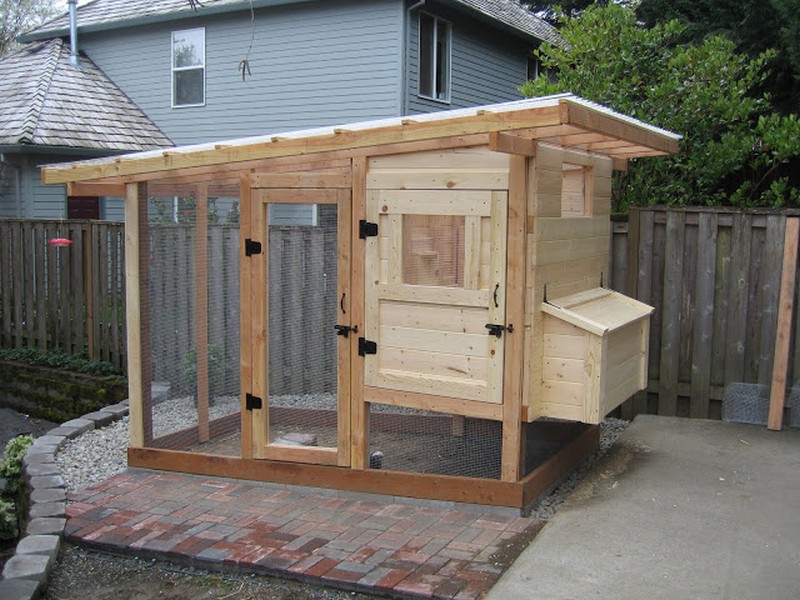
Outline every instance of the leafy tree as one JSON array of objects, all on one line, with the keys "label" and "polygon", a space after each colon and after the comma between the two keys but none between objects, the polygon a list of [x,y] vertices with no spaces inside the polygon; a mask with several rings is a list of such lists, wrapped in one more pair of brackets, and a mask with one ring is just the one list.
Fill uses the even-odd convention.
[{"label": "leafy tree", "polygon": [[0,57],[13,50],[16,44],[15,37],[41,24],[59,12],[51,0],[0,0]]},{"label": "leafy tree", "polygon": [[637,9],[637,16],[649,27],[675,19],[684,25],[682,41],[699,42],[708,35],[724,34],[736,43],[736,50],[754,57],[769,49],[776,49],[776,54],[771,67],[772,73],[765,87],[773,96],[773,101],[785,112],[797,111],[800,106],[800,0],[642,0]]},{"label": "leafy tree", "polygon": [[800,205],[800,122],[797,117],[772,114],[768,97],[755,92],[768,74],[766,67],[775,54],[771,50],[752,58],[735,52],[733,42],[723,36],[710,36],[697,43],[679,44],[685,28],[674,19],[648,29],[640,25],[633,10],[614,3],[604,7],[590,7],[577,18],[563,16],[561,33],[566,43],[561,45],[544,44],[538,53],[544,67],[559,73],[557,82],[543,78],[524,83],[520,90],[529,97],[569,91],[638,118],[684,135],[680,154],[631,162],[629,170],[615,179],[614,210],[625,210],[628,205],[654,204],[766,206]]}]

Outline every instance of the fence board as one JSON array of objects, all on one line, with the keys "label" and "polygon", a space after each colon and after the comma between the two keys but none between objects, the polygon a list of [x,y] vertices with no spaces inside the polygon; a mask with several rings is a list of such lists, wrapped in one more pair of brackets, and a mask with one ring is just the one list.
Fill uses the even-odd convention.
[{"label": "fence board", "polygon": [[715,291],[718,219],[715,213],[700,214],[697,232],[697,262],[696,277],[694,282],[696,293],[693,320],[693,335],[691,353],[691,394],[689,416],[699,418],[707,418],[709,411],[709,400],[712,354],[709,350],[713,347],[714,289]]},{"label": "fence board", "polygon": [[661,344],[661,354],[659,364],[659,390],[658,415],[674,416],[677,411],[678,383],[679,379],[681,318],[683,271],[683,251],[685,235],[685,217],[683,213],[671,212],[667,214],[665,234],[666,239],[665,248],[664,293],[662,311]]}]

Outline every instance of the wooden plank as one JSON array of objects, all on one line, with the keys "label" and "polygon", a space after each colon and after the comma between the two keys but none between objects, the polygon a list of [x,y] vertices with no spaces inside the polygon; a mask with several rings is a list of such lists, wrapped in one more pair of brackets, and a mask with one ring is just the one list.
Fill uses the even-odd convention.
[{"label": "wooden plank", "polygon": [[[349,336],[350,341],[351,371],[350,391],[351,445],[351,466],[354,470],[363,471],[369,466],[369,404],[364,395],[365,369],[365,358],[358,357],[358,336]],[[374,317],[368,319],[366,315],[365,298],[365,282],[367,261],[366,246],[372,240],[363,241],[358,236],[358,227],[354,226],[351,229],[351,300],[351,325],[359,327],[359,331],[365,331],[368,323],[375,322]],[[353,158],[352,221],[354,225],[361,219],[367,219],[367,159],[363,158]],[[368,273],[371,278],[376,275],[376,264]]]},{"label": "wooden plank", "polygon": [[492,191],[478,190],[381,190],[380,195],[381,214],[424,215],[468,215],[486,217],[491,216],[492,202]]},{"label": "wooden plank", "polygon": [[487,337],[486,331],[482,324],[480,332],[464,332],[442,331],[438,329],[425,329],[397,326],[381,325],[379,337],[382,346],[425,351],[433,353],[444,353],[475,357],[485,357]]},{"label": "wooden plank", "polygon": [[[523,156],[511,156],[510,167],[506,230],[507,246],[504,256],[506,265],[505,282],[505,322],[512,325],[516,324],[517,329],[504,335],[504,361],[501,365],[503,376],[502,386],[503,417],[501,463],[501,481],[518,481],[522,476],[525,450],[522,437],[523,370],[528,358],[525,354],[524,339],[524,330],[519,330],[525,319],[525,309],[527,238],[526,234],[527,226],[528,160]],[[536,144],[532,143],[532,149],[535,154]]]},{"label": "wooden plank", "polygon": [[445,288],[434,286],[411,286],[387,284],[377,284],[375,288],[375,295],[381,300],[386,299],[397,302],[422,303],[438,305],[457,305],[461,307],[487,307],[490,300],[489,290],[467,290],[455,288]]},{"label": "wooden plank", "polygon": [[[353,298],[351,277],[352,267],[351,259],[352,253],[352,199],[351,190],[340,190],[337,214],[337,267],[338,323],[353,326],[352,315]],[[337,336],[337,416],[338,442],[337,465],[348,468],[351,463],[351,374],[353,359],[351,352],[352,338],[356,338],[355,334],[347,337]]]},{"label": "wooden plank", "polygon": [[208,322],[209,318],[208,305],[208,195],[207,186],[199,183],[196,187],[195,243],[194,247],[195,315],[194,326],[195,330],[196,366],[197,379],[196,386],[197,410],[199,437],[201,443],[209,440],[209,376],[208,363],[209,359],[208,338]]},{"label": "wooden plank", "polygon": [[800,231],[800,218],[794,217],[786,219],[779,305],[777,333],[775,340],[775,346],[768,418],[768,429],[778,431],[782,429],[791,339],[797,266],[798,238]]},{"label": "wooden plank", "polygon": [[130,429],[130,448],[140,448],[145,445],[143,389],[149,383],[144,380],[142,332],[142,322],[140,272],[140,231],[139,186],[135,184],[127,184],[125,206],[126,279],[127,331],[129,415]]},{"label": "wooden plank", "polygon": [[368,386],[364,387],[364,396],[367,401],[395,406],[442,412],[469,417],[493,420],[502,420],[503,406],[488,403],[473,401],[447,396],[398,390]]},{"label": "wooden plank", "polygon": [[709,418],[709,397],[711,378],[711,365],[714,325],[714,306],[718,223],[717,214],[700,214],[698,229],[698,248],[697,267],[695,285],[695,300],[692,329],[693,333],[691,356],[691,381],[690,418]]},{"label": "wooden plank", "polygon": [[518,483],[503,482],[498,480],[397,472],[385,470],[359,470],[320,465],[312,465],[264,460],[249,460],[170,450],[149,449],[130,449],[128,455],[129,464],[135,467],[219,477],[224,477],[370,493],[455,502],[461,502],[520,508],[522,504],[522,486]]},{"label": "wooden plank", "polygon": [[313,190],[313,199],[309,200],[307,195],[298,194],[299,189],[279,188],[271,188],[267,189],[252,190],[252,195],[258,198],[262,203],[285,204],[337,204],[338,200],[338,190],[334,189],[321,189]]},{"label": "wooden plank", "polygon": [[758,383],[769,385],[773,378],[775,354],[775,341],[778,335],[778,327],[780,304],[780,294],[782,274],[775,266],[781,264],[785,253],[782,246],[786,230],[785,215],[767,215],[767,223],[764,250],[764,261],[760,278],[758,323],[760,327],[760,335],[758,357]]},{"label": "wooden plank", "polygon": [[118,158],[113,161],[73,164],[66,168],[55,165],[42,169],[42,182],[48,184],[97,179],[195,167],[234,163],[263,158],[296,156],[327,152],[344,151],[375,146],[386,146],[413,141],[422,141],[516,129],[522,129],[557,124],[561,121],[558,107],[550,106],[533,109],[499,112],[486,112],[480,115],[452,118],[416,124],[394,125],[376,128],[297,138],[274,138],[270,141],[261,141],[186,152],[169,151],[159,154],[151,153],[133,158]]},{"label": "wooden plank", "polygon": [[275,444],[268,444],[264,450],[263,457],[270,460],[299,462],[309,464],[328,465],[335,466],[338,462],[338,453],[336,448],[323,448],[303,447]]},{"label": "wooden plank", "polygon": [[661,339],[659,408],[658,415],[676,416],[677,404],[677,389],[680,354],[680,331],[677,325],[681,316],[685,227],[685,219],[683,213],[669,212],[667,217],[664,282],[663,325]]},{"label": "wooden plank", "polygon": [[653,131],[644,129],[620,119],[612,115],[593,110],[568,99],[560,100],[562,107],[562,123],[578,126],[584,129],[628,141],[646,147],[672,154],[679,152],[680,147],[679,140]]},{"label": "wooden plank", "polygon": [[0,310],[0,344],[5,348],[14,348],[14,342],[13,330],[14,324],[12,306],[14,282],[13,274],[23,272],[12,259],[11,249],[13,241],[11,223],[0,221],[0,266],[0,302],[3,306]]},{"label": "wooden plank", "polygon": [[320,171],[289,173],[273,173],[255,172],[251,178],[251,187],[256,189],[261,188],[300,188],[349,189],[352,185],[352,178],[349,169],[338,172],[324,172]]},{"label": "wooden plank", "polygon": [[250,186],[250,177],[249,173],[243,173],[240,180],[239,203],[240,216],[238,245],[239,249],[239,285],[240,291],[239,304],[240,318],[239,322],[240,334],[240,349],[239,362],[240,366],[241,426],[241,454],[244,459],[251,459],[255,457],[254,446],[255,442],[253,432],[254,427],[253,412],[246,409],[246,394],[253,389],[253,346],[252,335],[253,317],[251,301],[253,296],[252,285],[254,275],[252,261],[248,261],[244,255],[245,240],[251,236],[252,206],[252,200]]},{"label": "wooden plank", "polygon": [[508,189],[508,167],[491,168],[482,166],[467,170],[463,165],[456,165],[449,168],[435,168],[398,169],[374,168],[370,170],[367,185],[368,189],[402,189],[477,190]]},{"label": "wooden plank", "polygon": [[241,244],[241,261],[248,263],[251,280],[249,288],[250,319],[251,375],[250,391],[253,395],[263,399],[261,408],[252,408],[251,413],[251,426],[254,458],[262,458],[264,450],[269,441],[270,422],[269,417],[269,397],[270,381],[273,376],[270,366],[270,330],[269,326],[270,304],[270,258],[272,250],[270,246],[267,198],[267,191],[250,191],[250,239],[261,244],[262,254],[248,257],[245,254],[245,243]]},{"label": "wooden plank", "polygon": [[537,141],[523,136],[499,132],[491,132],[489,135],[489,147],[493,152],[497,152],[515,155],[526,156],[535,156],[537,151]]},{"label": "wooden plank", "polygon": [[368,154],[368,173],[367,182],[371,180],[373,171],[396,170],[409,171],[421,174],[433,171],[464,173],[488,169],[508,172],[509,156],[492,152],[488,147],[488,136],[484,136],[480,145],[475,144],[476,138],[471,138],[463,145],[424,148],[418,145],[409,151],[404,146],[399,146],[389,152],[375,152]]}]

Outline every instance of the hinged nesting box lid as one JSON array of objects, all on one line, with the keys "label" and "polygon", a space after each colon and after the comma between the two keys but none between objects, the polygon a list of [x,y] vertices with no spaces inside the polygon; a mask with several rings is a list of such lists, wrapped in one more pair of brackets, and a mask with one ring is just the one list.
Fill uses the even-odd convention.
[{"label": "hinged nesting box lid", "polygon": [[589,290],[545,302],[541,305],[543,312],[558,318],[584,330],[599,336],[604,336],[627,325],[647,317],[653,312],[654,308],[644,303],[614,291],[604,288],[594,288]]}]

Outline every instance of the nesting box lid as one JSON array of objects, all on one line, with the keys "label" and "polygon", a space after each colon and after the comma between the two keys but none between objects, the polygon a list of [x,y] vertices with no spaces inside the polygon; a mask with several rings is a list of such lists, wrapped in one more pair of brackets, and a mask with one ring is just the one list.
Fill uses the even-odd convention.
[{"label": "nesting box lid", "polygon": [[609,289],[600,287],[556,299],[546,301],[542,305],[542,310],[546,313],[599,336],[604,336],[627,325],[647,317],[653,312],[654,308],[644,303]]}]

